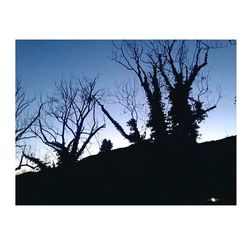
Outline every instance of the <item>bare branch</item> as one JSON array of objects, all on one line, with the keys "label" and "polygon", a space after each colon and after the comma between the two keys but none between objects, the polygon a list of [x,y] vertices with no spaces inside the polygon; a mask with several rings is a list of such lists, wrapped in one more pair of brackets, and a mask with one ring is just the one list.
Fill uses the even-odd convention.
[{"label": "bare branch", "polygon": [[16,122],[15,137],[16,145],[17,147],[21,140],[22,141],[33,138],[35,137],[29,134],[31,132],[31,128],[35,123],[38,118],[39,118],[42,107],[45,103],[41,103],[37,112],[35,116],[31,117],[33,116],[29,117],[27,112],[31,105],[35,100],[35,98],[31,99],[27,98],[24,90],[22,86],[21,85],[21,80],[17,78],[16,87],[16,113],[15,111],[16,118]]}]

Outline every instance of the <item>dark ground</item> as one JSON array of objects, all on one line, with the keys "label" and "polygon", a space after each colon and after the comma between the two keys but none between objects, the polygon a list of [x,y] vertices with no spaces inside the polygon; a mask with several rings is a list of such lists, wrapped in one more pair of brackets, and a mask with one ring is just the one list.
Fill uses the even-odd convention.
[{"label": "dark ground", "polygon": [[[152,144],[147,142],[103,153],[83,159],[75,166],[70,166],[65,169],[49,169],[43,172],[33,173],[26,173],[22,175],[16,176],[16,205],[143,205],[203,205],[207,204],[236,205],[236,136],[232,136],[221,140],[203,143],[192,146],[180,148],[165,144]],[[212,196],[219,200],[215,202],[209,200]]]}]

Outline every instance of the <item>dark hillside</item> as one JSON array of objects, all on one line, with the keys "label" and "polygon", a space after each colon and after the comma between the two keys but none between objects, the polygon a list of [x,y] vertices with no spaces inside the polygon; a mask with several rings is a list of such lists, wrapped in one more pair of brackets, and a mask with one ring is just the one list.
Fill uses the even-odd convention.
[{"label": "dark hillside", "polygon": [[62,204],[66,205],[99,204],[109,204],[116,205],[129,204],[133,205],[140,204],[168,204],[172,205],[179,204],[195,205],[204,204],[236,204],[236,136],[220,140],[203,143],[192,146],[179,148],[169,144],[154,144],[146,142],[124,148],[102,153],[83,159],[75,166],[70,166],[66,169],[48,169],[47,171],[36,173],[27,173],[16,177],[16,204],[36,204],[51,205]]}]

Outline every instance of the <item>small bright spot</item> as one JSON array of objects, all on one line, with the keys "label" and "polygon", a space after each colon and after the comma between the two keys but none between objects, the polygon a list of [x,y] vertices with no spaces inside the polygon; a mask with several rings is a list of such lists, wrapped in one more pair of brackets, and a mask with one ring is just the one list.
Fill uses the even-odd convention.
[{"label": "small bright spot", "polygon": [[216,197],[212,197],[209,199],[208,200],[214,203],[218,201],[220,199],[214,198]]}]

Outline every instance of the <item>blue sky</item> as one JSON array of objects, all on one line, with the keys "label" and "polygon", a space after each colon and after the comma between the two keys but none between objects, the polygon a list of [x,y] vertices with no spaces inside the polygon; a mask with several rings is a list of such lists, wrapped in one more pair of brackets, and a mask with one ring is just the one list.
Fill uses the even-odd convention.
[{"label": "blue sky", "polygon": [[[54,82],[60,80],[62,76],[69,78],[71,75],[92,78],[99,74],[97,85],[98,88],[112,88],[115,82],[121,82],[135,79],[135,75],[128,71],[120,65],[114,62],[110,59],[112,55],[112,44],[111,40],[16,40],[16,74],[21,78],[22,82],[26,89],[28,96],[44,96],[51,93],[54,89]],[[210,87],[213,92],[212,97],[216,98],[217,94],[216,89],[219,84],[222,92],[222,98],[217,108],[209,113],[209,117],[201,125],[200,131],[202,134],[200,141],[214,140],[222,138],[228,135],[232,135],[236,134],[236,105],[234,105],[234,99],[236,95],[236,46],[230,46],[220,49],[210,50],[208,61],[208,65],[205,70],[210,72],[210,79],[209,83]],[[125,146],[128,144],[115,129],[111,124],[107,123],[107,128],[100,134],[101,138],[112,138],[115,147]],[[111,112],[124,126],[128,118],[121,115],[121,110],[117,105],[109,106]]]}]

